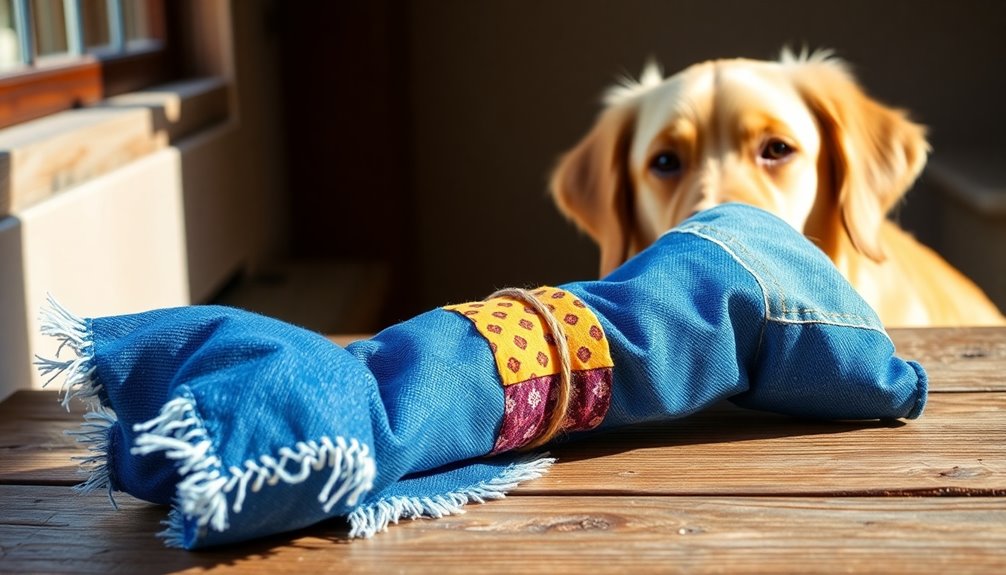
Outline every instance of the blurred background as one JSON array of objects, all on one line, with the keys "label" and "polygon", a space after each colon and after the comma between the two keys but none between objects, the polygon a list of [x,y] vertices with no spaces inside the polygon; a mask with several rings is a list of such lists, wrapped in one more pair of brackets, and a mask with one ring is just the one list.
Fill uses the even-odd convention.
[{"label": "blurred background", "polygon": [[267,313],[324,333],[371,332],[435,306],[481,298],[499,287],[562,283],[596,276],[598,254],[592,243],[559,215],[547,195],[546,179],[558,156],[587,132],[600,108],[599,97],[620,75],[636,75],[652,55],[670,74],[700,60],[724,57],[775,58],[783,45],[831,48],[847,61],[870,93],[928,125],[934,150],[927,172],[894,217],[970,275],[1006,309],[1006,167],[1001,134],[1006,133],[1006,33],[1006,3],[995,0],[687,1],[679,0],[400,0],[283,2],[279,0],[0,0],[0,397],[34,381],[29,356],[53,350],[37,334],[36,311],[50,292],[79,314],[93,316],[193,303],[227,303]]}]

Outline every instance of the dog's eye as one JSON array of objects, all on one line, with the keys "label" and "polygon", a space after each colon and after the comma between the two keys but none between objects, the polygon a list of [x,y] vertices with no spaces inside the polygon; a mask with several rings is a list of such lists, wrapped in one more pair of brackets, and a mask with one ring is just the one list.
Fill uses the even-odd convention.
[{"label": "dog's eye", "polygon": [[677,154],[670,152],[662,152],[653,158],[650,164],[650,168],[658,177],[665,177],[673,175],[679,172],[682,168],[682,162]]},{"label": "dog's eye", "polygon": [[769,139],[763,146],[760,155],[762,159],[774,162],[783,160],[795,152],[794,148],[785,142],[779,139]]}]

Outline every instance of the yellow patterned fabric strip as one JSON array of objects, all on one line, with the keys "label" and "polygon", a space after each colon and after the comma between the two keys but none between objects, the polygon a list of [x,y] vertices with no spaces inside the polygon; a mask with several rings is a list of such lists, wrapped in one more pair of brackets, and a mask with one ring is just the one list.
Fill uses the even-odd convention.
[{"label": "yellow patterned fabric strip", "polygon": [[[522,302],[508,297],[499,297],[483,301],[447,306],[443,309],[460,313],[472,321],[481,335],[489,342],[503,385],[507,386],[540,377],[560,373],[559,358],[554,339],[547,326],[534,310]],[[549,309],[563,328],[568,343],[572,372],[613,366],[607,339],[596,316],[587,306],[570,292],[552,287],[542,287],[531,291],[533,295]]]}]

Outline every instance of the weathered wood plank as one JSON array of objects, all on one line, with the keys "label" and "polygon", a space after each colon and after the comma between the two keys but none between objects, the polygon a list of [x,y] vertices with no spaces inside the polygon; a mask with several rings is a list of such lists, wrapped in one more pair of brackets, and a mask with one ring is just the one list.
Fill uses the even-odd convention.
[{"label": "weathered wood plank", "polygon": [[930,388],[932,392],[955,391],[1006,391],[1006,328],[993,327],[989,328],[953,328],[893,329],[889,332],[900,357],[917,361],[925,367],[930,376]]},{"label": "weathered wood plank", "polygon": [[[1006,365],[1006,330],[897,330],[891,333],[903,356],[921,360],[931,372],[933,394],[923,419],[902,424],[810,422],[722,406],[678,422],[622,430],[553,449],[561,461],[543,478],[516,490],[510,499],[470,508],[467,514],[435,521],[407,522],[371,540],[346,542],[346,528],[339,520],[294,534],[224,549],[192,553],[164,549],[153,537],[166,510],[120,495],[120,512],[113,511],[102,493],[77,498],[64,486],[79,481],[68,458],[80,450],[61,430],[76,428],[81,414],[63,411],[52,392],[21,392],[0,404],[0,482],[31,485],[0,485],[0,572],[307,572],[444,572],[665,572],[669,570],[742,573],[810,572],[1002,572],[1006,567],[1006,399],[1002,365]],[[973,497],[900,497],[906,495],[967,494]]]},{"label": "weathered wood plank", "polygon": [[72,437],[65,435],[65,431],[79,429],[84,409],[79,402],[72,402],[69,412],[60,405],[55,392],[26,390],[17,392],[0,403],[0,483],[71,485],[80,482],[82,478],[77,472],[77,465],[70,459],[83,453]]},{"label": "weathered wood plank", "polygon": [[885,494],[1006,494],[1006,393],[933,394],[922,418],[909,422],[820,422],[796,420],[745,410],[723,408],[667,424],[633,428],[552,449],[561,462],[555,471],[523,488],[532,493],[717,494],[816,494],[820,495]]},{"label": "weathered wood plank", "polygon": [[[0,130],[0,149],[6,151],[2,160],[5,178],[0,179],[0,215],[12,214],[68,188],[90,180],[162,148],[199,129],[225,119],[228,112],[227,83],[219,78],[203,78],[170,83],[106,99],[94,106],[64,111]],[[0,105],[0,116],[5,106]]]},{"label": "weathered wood plank", "polygon": [[[1006,393],[949,393],[933,395],[922,419],[905,423],[805,421],[723,405],[692,417],[660,425],[636,426],[552,449],[560,461],[549,474],[518,489],[517,493],[608,494],[836,494],[917,493],[1006,494]],[[5,406],[0,418],[0,483],[24,483],[70,485],[81,481],[69,459],[80,451],[63,430],[75,428],[77,415],[68,415],[52,400],[52,421],[36,420],[29,423],[2,416],[13,411]],[[45,410],[17,394],[12,405],[40,417]]]},{"label": "weathered wood plank", "polygon": [[6,151],[7,170],[0,184],[0,215],[15,214],[24,208],[103,173],[107,173],[167,145],[167,138],[154,132],[150,111],[137,109],[86,108],[61,112],[25,124],[13,126],[0,131],[0,147]]},{"label": "weathered wood plank", "polygon": [[56,391],[23,390],[16,392],[0,403],[0,420],[16,419],[23,421],[35,420],[54,421],[60,420],[73,421],[78,421],[82,412],[86,411],[82,403],[75,401],[70,403],[69,410],[61,406]]},{"label": "weathered wood plank", "polygon": [[337,520],[296,533],[231,547],[195,553],[166,549],[154,538],[165,510],[123,496],[117,513],[100,494],[76,498],[64,487],[0,486],[0,540],[3,571],[105,573],[132,572],[320,572],[370,573],[462,571],[466,573],[547,571],[551,573],[688,571],[693,572],[760,573],[842,571],[900,573],[989,571],[1006,567],[1006,500],[999,498],[864,498],[840,499],[743,497],[518,497],[467,508],[467,514],[435,520],[407,521],[369,540],[347,541],[345,525]]}]

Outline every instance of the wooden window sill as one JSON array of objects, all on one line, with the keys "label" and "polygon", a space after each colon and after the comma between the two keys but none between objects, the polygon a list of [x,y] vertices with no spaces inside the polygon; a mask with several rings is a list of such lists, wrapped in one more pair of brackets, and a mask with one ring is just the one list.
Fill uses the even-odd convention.
[{"label": "wooden window sill", "polygon": [[0,74],[0,127],[7,127],[53,114],[65,110],[97,103],[106,97],[165,82],[172,77],[170,56],[165,49],[164,43],[157,40],[132,41],[128,53],[107,53],[99,49],[80,56],[61,54],[40,57],[32,66],[12,68]]},{"label": "wooden window sill", "polygon": [[108,98],[90,106],[61,112],[0,130],[0,217],[15,213],[71,187],[93,179],[169,145],[200,129],[226,119],[229,111],[228,85],[224,79],[213,77],[174,82]]}]

